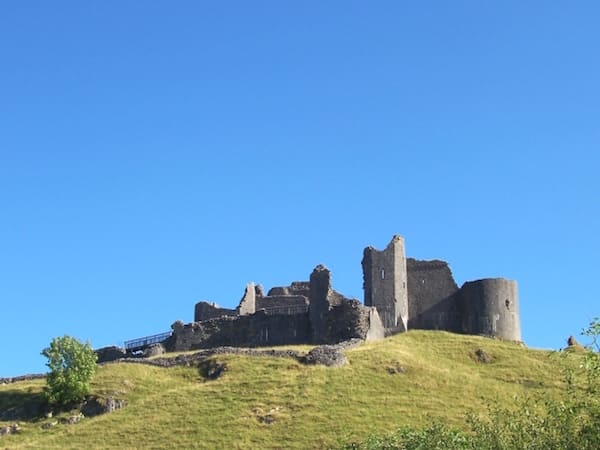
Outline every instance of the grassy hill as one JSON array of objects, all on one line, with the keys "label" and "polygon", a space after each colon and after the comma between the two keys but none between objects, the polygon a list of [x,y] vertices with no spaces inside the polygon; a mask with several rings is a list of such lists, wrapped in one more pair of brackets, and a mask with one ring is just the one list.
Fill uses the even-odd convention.
[{"label": "grassy hill", "polygon": [[[330,448],[350,440],[360,440],[373,433],[386,434],[403,425],[423,426],[438,418],[451,425],[463,427],[467,411],[486,412],[488,404],[511,405],[516,396],[523,397],[535,392],[555,397],[563,386],[562,364],[569,362],[551,356],[550,352],[527,349],[517,344],[479,337],[428,331],[412,331],[381,341],[367,344],[345,351],[350,364],[336,368],[303,365],[292,359],[230,355],[220,355],[212,357],[227,365],[227,371],[217,380],[206,380],[195,367],[162,368],[138,364],[110,364],[100,367],[93,383],[95,395],[113,395],[127,400],[128,405],[119,411],[83,420],[75,425],[59,424],[49,429],[40,428],[45,423],[57,420],[44,418],[20,422],[22,430],[19,434],[0,436],[0,448],[83,449],[88,448]],[[0,411],[38,398],[45,382],[38,380],[0,386]],[[482,349],[491,360],[483,364],[475,354]],[[0,422],[1,426],[14,422]]]}]

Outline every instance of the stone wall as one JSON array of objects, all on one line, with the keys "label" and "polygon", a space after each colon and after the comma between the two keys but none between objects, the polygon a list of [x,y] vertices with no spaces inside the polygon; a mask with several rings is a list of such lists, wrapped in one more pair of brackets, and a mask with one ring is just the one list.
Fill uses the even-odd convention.
[{"label": "stone wall", "polygon": [[319,318],[317,324],[323,328],[316,329],[308,313],[291,315],[277,314],[268,314],[263,310],[251,315],[232,317],[225,316],[204,321],[185,324],[178,322],[172,325],[173,335],[162,344],[169,351],[185,351],[225,346],[242,347],[276,346],[281,345],[314,343],[319,344],[334,344],[352,339],[371,340],[384,338],[384,328],[375,308],[364,307],[358,300],[346,300],[327,310],[312,309],[312,314],[323,314],[323,321]]},{"label": "stone wall", "polygon": [[438,329],[456,332],[460,332],[462,328],[461,320],[457,297],[458,287],[447,263],[439,260],[423,261],[407,258],[407,267],[409,315],[408,329]]},{"label": "stone wall", "polygon": [[323,339],[320,343],[336,343],[352,339],[371,340],[380,339],[384,337],[384,331],[383,326],[375,308],[364,307],[358,300],[347,300],[333,307],[329,312],[326,319],[326,327]]},{"label": "stone wall", "polygon": [[280,286],[271,288],[268,292],[266,296],[277,296],[300,295],[309,297],[310,293],[310,286],[309,282],[305,281],[293,281],[290,286]]},{"label": "stone wall", "polygon": [[293,282],[290,286],[272,288],[266,297],[253,283],[248,283],[237,310],[228,310],[206,302],[197,303],[195,313],[196,321],[188,324],[177,322],[172,325],[173,335],[163,343],[167,351],[184,351],[225,346],[248,347],[314,343],[319,344],[334,344],[351,339],[376,339],[384,337],[383,326],[377,311],[373,308],[364,307],[358,300],[349,300],[332,288],[330,271],[320,264],[312,271],[309,282]]},{"label": "stone wall", "polygon": [[254,314],[236,317],[222,317],[184,325],[177,322],[172,326],[174,332],[172,338],[164,344],[168,351],[182,351],[223,346],[253,347],[292,344],[301,344],[310,342],[310,331],[308,314],[284,315],[279,314],[269,315],[263,311],[259,311]]},{"label": "stone wall", "polygon": [[[272,295],[259,299],[257,299],[256,306],[257,311],[263,309],[268,311],[270,310],[274,310],[278,313],[284,314],[295,313],[299,311],[306,312],[309,301],[307,297],[300,295]],[[289,309],[289,313],[285,311]]]}]

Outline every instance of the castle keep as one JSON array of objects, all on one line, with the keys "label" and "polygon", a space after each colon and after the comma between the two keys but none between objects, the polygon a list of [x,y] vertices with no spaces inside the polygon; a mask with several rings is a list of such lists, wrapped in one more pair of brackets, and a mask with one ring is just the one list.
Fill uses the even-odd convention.
[{"label": "castle keep", "polygon": [[194,322],[186,324],[178,321],[173,324],[171,333],[160,337],[165,348],[170,351],[181,351],[222,346],[252,347],[291,344],[332,344],[352,339],[372,340],[412,329],[445,330],[451,332],[482,335],[517,341],[521,340],[517,285],[515,281],[499,278],[492,278],[466,282],[459,288],[454,280],[448,264],[441,260],[424,261],[406,258],[404,240],[401,236],[394,236],[386,248],[380,251],[372,247],[365,247],[362,260],[364,296],[364,304],[357,300],[346,297],[332,288],[330,270],[319,264],[311,273],[308,281],[295,281],[288,286],[274,287],[265,295],[263,287],[249,282],[236,309],[221,308],[213,303],[203,301],[195,305]]}]

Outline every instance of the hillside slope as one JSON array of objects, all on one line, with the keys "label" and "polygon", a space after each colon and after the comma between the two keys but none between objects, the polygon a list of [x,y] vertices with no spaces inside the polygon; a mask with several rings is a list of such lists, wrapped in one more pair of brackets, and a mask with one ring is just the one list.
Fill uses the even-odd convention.
[{"label": "hillside slope", "polygon": [[[219,379],[206,380],[195,367],[162,368],[138,364],[110,364],[100,367],[93,383],[94,394],[115,396],[127,400],[128,405],[119,411],[83,420],[75,425],[60,424],[44,430],[41,426],[57,418],[20,421],[20,434],[0,436],[0,448],[183,448],[327,448],[352,439],[361,439],[372,433],[388,433],[405,424],[421,426],[436,418],[455,426],[463,426],[466,411],[486,412],[486,404],[499,402],[510,405],[515,397],[540,392],[550,396],[557,395],[563,384],[562,359],[551,357],[550,352],[527,349],[517,344],[479,337],[429,331],[413,331],[345,351],[350,364],[336,368],[303,365],[292,359],[230,355],[212,357],[228,367]],[[43,386],[42,380],[0,386],[0,411],[37,398]],[[482,349],[491,360],[485,364],[475,354]],[[2,427],[12,422],[0,422]]]}]

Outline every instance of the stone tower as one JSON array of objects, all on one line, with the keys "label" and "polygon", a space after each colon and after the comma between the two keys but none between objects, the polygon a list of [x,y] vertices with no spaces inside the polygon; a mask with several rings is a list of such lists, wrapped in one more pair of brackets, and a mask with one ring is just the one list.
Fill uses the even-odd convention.
[{"label": "stone tower", "polygon": [[516,281],[500,278],[489,278],[465,283],[461,289],[460,295],[463,323],[463,332],[470,334],[476,334],[497,337],[503,339],[515,341],[521,341],[521,337],[518,296],[518,290]]},{"label": "stone tower", "polygon": [[377,310],[385,328],[391,332],[407,331],[408,315],[407,274],[404,239],[396,234],[384,251],[379,251],[372,247],[365,248],[362,262],[364,285],[364,305],[369,306],[374,306]]}]

